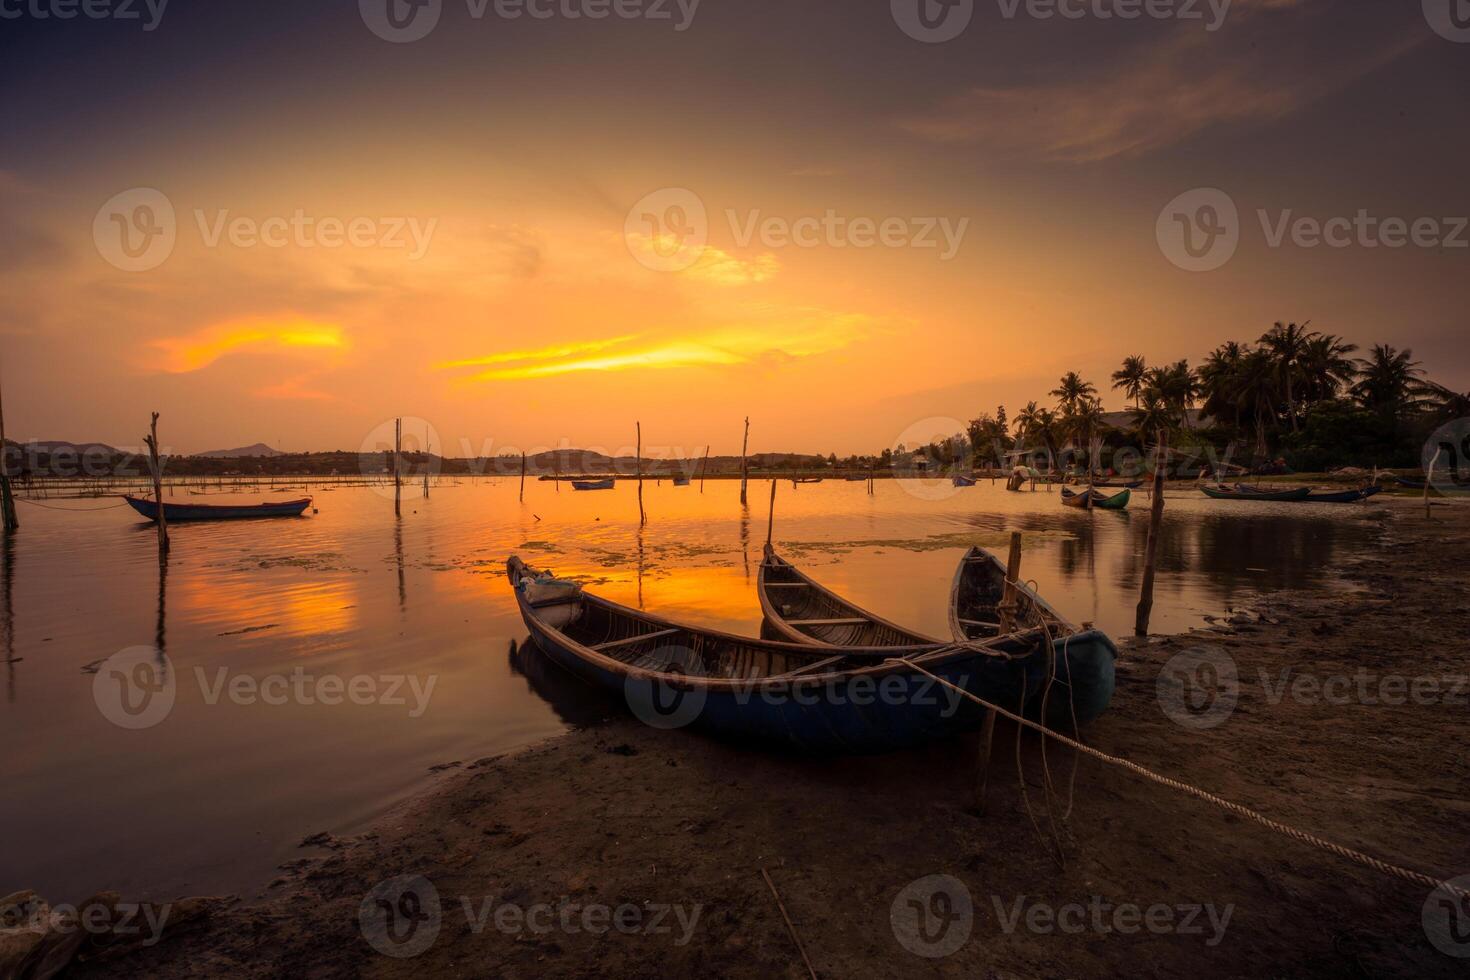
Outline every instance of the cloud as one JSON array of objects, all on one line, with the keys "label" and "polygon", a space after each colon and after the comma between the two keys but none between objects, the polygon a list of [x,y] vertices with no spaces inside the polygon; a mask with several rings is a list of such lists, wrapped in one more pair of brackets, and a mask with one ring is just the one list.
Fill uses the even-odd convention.
[{"label": "cloud", "polygon": [[1063,80],[1011,86],[975,86],[944,100],[927,112],[898,121],[902,129],[940,143],[974,143],[1026,158],[1082,163],[1137,156],[1177,143],[1205,129],[1220,124],[1267,122],[1283,119],[1398,58],[1426,39],[1419,28],[1385,41],[1380,33],[1340,51],[1304,51],[1301,36],[1343,41],[1320,25],[1286,33],[1275,21],[1286,12],[1301,17],[1309,6],[1297,0],[1263,0],[1245,7],[1242,23],[1211,34],[1195,28],[1129,53],[1133,56],[1088,77],[1076,70]]},{"label": "cloud", "polygon": [[774,277],[780,266],[774,255],[766,253],[749,260],[741,259],[713,246],[707,246],[699,260],[687,270],[687,276],[706,282],[724,285],[740,285],[764,282]]},{"label": "cloud", "polygon": [[254,318],[213,325],[188,335],[157,340],[151,345],[164,354],[164,370],[171,373],[185,373],[200,370],[231,354],[244,351],[286,353],[320,350],[337,351],[349,346],[339,326],[294,317],[280,318]]}]

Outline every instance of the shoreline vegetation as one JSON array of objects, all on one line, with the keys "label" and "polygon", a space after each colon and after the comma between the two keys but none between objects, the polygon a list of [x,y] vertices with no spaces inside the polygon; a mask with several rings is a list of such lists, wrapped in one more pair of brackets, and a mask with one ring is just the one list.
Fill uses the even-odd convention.
[{"label": "shoreline vegetation", "polygon": [[[1434,949],[1420,920],[1432,897],[1427,890],[1349,863],[1188,797],[1054,747],[1044,761],[1034,741],[1001,724],[985,813],[974,810],[974,742],[963,738],[873,758],[815,758],[751,751],[689,733],[648,729],[554,669],[531,647],[502,655],[533,690],[564,710],[571,732],[512,755],[444,761],[440,783],[348,837],[303,828],[302,853],[256,895],[200,900],[152,946],[126,942],[89,950],[72,975],[181,977],[228,972],[231,976],[412,977],[447,974],[566,977],[668,975],[807,976],[793,932],[819,977],[1163,974],[1459,977],[1462,962]],[[1442,642],[1470,628],[1463,595],[1470,586],[1470,507],[1448,502],[1427,522],[1405,501],[1388,501],[1342,515],[1373,531],[1377,542],[1340,566],[1341,582],[1318,590],[1272,593],[1210,628],[1123,642],[1114,708],[1084,731],[1087,742],[1341,844],[1447,878],[1465,872],[1467,758],[1443,748],[1470,739],[1470,714],[1450,698],[1338,701],[1280,694],[1277,676],[1462,676],[1470,669],[1464,645]],[[1163,663],[1203,642],[1233,659],[1240,671],[1239,703],[1225,722],[1205,729],[1169,720],[1156,691]],[[360,930],[360,907],[396,875],[427,878],[439,902],[432,941],[410,958],[379,954]],[[974,903],[962,944],[935,960],[914,955],[893,924],[907,887],[933,874],[960,880]],[[1124,928],[1112,913],[1063,929],[1061,909],[1121,909],[1194,910],[1191,928]],[[582,929],[585,908],[628,909],[630,929]],[[1060,858],[1025,818],[1027,806],[1059,828]],[[665,929],[646,928],[655,910],[672,910]],[[1041,779],[1047,764],[1059,798],[1049,801]],[[550,928],[534,928],[535,909],[548,909]]]}]

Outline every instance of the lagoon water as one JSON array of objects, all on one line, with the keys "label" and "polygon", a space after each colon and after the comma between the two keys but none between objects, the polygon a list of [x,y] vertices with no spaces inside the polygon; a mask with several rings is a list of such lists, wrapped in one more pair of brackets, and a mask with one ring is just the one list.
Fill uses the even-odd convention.
[{"label": "lagoon water", "polygon": [[[174,525],[167,572],[160,574],[153,528],[104,498],[21,504],[22,530],[4,545],[0,581],[0,842],[0,893],[33,887],[52,901],[76,901],[104,887],[134,898],[251,891],[315,832],[349,833],[439,777],[429,767],[498,754],[549,737],[598,713],[606,703],[563,676],[547,677],[533,649],[510,652],[526,636],[502,572],[508,554],[580,579],[608,598],[697,624],[759,635],[754,573],[765,537],[770,481],[751,481],[749,508],[741,509],[737,481],[644,486],[648,523],[640,532],[635,484],[595,493],[531,481],[520,503],[515,479],[440,480],[429,499],[407,486],[400,520],[384,487],[311,487],[319,512],[299,519]],[[820,581],[891,620],[942,637],[954,564],[970,543],[1003,550],[1010,530],[1026,532],[1023,572],[1064,615],[1123,636],[1131,630],[1147,524],[1147,497],[1135,490],[1132,512],[1081,512],[1062,507],[1055,490],[1008,494],[998,483],[957,490],[944,481],[878,481],[872,496],[862,482],[778,483],[774,542]],[[1190,489],[1168,494],[1153,623],[1155,632],[1181,631],[1265,591],[1328,585],[1335,564],[1373,545],[1373,535],[1330,506],[1212,502]],[[173,696],[129,715],[110,657],[130,648],[168,666]]]}]

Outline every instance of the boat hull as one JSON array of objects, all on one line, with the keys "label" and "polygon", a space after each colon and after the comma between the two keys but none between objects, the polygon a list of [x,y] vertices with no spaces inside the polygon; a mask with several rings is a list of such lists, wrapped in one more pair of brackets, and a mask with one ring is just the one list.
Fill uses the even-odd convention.
[{"label": "boat hull", "polygon": [[1214,499],[1290,502],[1307,500],[1311,493],[1311,487],[1304,487],[1281,491],[1262,491],[1258,490],[1206,485],[1199,487],[1204,494]]},{"label": "boat hull", "polygon": [[1351,503],[1366,499],[1380,492],[1383,488],[1374,486],[1339,492],[1312,493],[1305,498],[1308,502],[1325,503]]},{"label": "boat hull", "polygon": [[572,486],[574,490],[581,491],[587,491],[610,490],[615,488],[615,478],[609,478],[604,480],[594,481],[572,481]]},{"label": "boat hull", "polygon": [[[163,503],[163,513],[168,522],[227,520],[279,517],[298,517],[313,503],[310,497],[256,505],[218,505]],[[149,521],[158,521],[158,505],[155,501],[127,496],[123,499],[139,514]]]}]

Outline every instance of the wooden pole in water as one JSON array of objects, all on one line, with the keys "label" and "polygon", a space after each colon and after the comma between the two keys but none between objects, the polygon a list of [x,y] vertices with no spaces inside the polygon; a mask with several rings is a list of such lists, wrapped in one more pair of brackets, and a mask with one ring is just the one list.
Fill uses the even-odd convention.
[{"label": "wooden pole in water", "polygon": [[1136,609],[1135,634],[1139,636],[1147,636],[1153,600],[1156,558],[1164,504],[1165,471],[1168,457],[1168,434],[1161,431],[1159,435],[1159,447],[1152,487],[1152,499],[1146,543],[1144,571],[1140,599]]},{"label": "wooden pole in water", "polygon": [[1432,482],[1433,474],[1443,450],[1443,445],[1437,448],[1436,453],[1430,464],[1426,473],[1423,500],[1426,520],[1431,520],[1431,515],[1430,489]]},{"label": "wooden pole in water", "polygon": [[5,445],[3,409],[3,399],[0,399],[0,518],[3,518],[3,527],[6,532],[13,532],[19,527],[9,474],[8,457]]},{"label": "wooden pole in water", "polygon": [[749,417],[746,416],[744,426],[744,436],[742,445],[741,468],[741,478],[740,501],[742,505],[747,505],[747,493],[748,465],[747,461],[748,449]]},{"label": "wooden pole in water", "polygon": [[640,514],[640,526],[646,524],[646,515],[643,502],[643,483],[641,467],[641,422],[635,422],[636,435],[635,465],[637,480],[638,503]]},{"label": "wooden pole in water", "polygon": [[767,549],[771,547],[773,539],[774,507],[776,497],[777,481],[773,476],[771,482],[771,486],[768,519],[768,533],[766,545]]},{"label": "wooden pole in water", "polygon": [[[1013,531],[1011,536],[1003,598],[997,609],[1000,621],[999,628],[1001,635],[1016,630],[1017,611],[1019,606],[1016,583],[1020,580],[1022,549],[1022,533]],[[988,782],[988,771],[993,749],[996,715],[994,711],[988,711],[981,732],[977,755],[976,783],[975,787],[977,811],[983,814],[985,810]]]},{"label": "wooden pole in water", "polygon": [[395,516],[401,516],[401,432],[402,418],[397,418],[395,423],[394,479],[395,495]]},{"label": "wooden pole in water", "polygon": [[522,451],[521,458],[519,489],[518,501],[524,502],[524,487],[526,471],[526,453]]},{"label": "wooden pole in water", "polygon": [[701,464],[700,475],[700,492],[702,495],[704,488],[705,475],[707,470],[707,463],[710,450],[708,444]]},{"label": "wooden pole in water", "polygon": [[150,452],[150,469],[153,483],[155,500],[158,512],[156,521],[158,532],[159,560],[164,562],[169,549],[169,541],[165,510],[162,495],[162,465],[157,438],[157,425],[159,413],[155,411],[151,414],[150,433],[143,438]]}]

